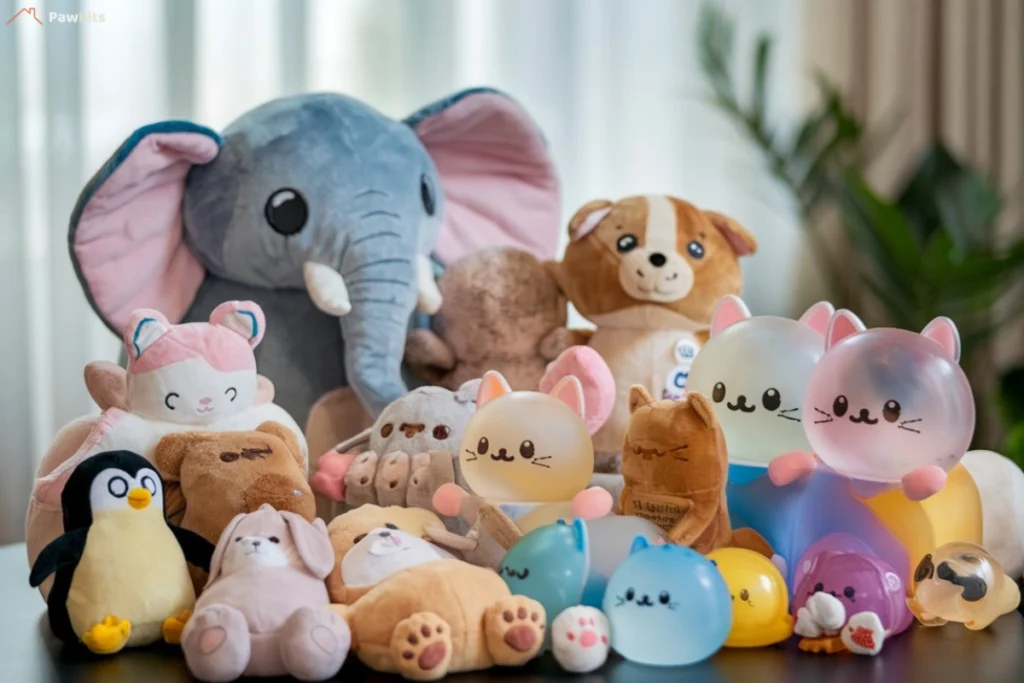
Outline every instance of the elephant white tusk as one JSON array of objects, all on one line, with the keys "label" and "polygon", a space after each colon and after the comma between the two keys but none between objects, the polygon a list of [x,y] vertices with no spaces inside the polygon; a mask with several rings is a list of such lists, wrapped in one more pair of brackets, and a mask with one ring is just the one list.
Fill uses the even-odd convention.
[{"label": "elephant white tusk", "polygon": [[417,286],[418,292],[417,309],[429,315],[435,314],[442,305],[442,297],[433,275],[433,270],[429,260],[425,255],[419,254],[417,258]]},{"label": "elephant white tusk", "polygon": [[303,268],[304,280],[310,297],[318,309],[329,315],[338,316],[343,316],[350,312],[351,304],[347,288],[343,278],[338,272],[328,266],[313,262],[306,262]]}]

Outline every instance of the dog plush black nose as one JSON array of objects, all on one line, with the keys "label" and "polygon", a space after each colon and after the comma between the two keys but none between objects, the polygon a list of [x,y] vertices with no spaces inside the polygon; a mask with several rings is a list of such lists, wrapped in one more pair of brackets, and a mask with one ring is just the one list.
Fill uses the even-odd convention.
[{"label": "dog plush black nose", "polygon": [[649,261],[653,266],[661,268],[667,261],[667,259],[664,254],[658,252],[654,252],[649,255]]},{"label": "dog plush black nose", "polygon": [[256,540],[252,542],[253,546],[256,547],[260,546],[261,542],[262,541]]}]

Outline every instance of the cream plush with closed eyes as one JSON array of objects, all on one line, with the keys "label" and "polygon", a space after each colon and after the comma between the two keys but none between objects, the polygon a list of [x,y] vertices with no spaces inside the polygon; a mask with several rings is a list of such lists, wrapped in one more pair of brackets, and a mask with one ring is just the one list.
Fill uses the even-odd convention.
[{"label": "cream plush with closed eyes", "polygon": [[[200,427],[205,431],[249,431],[268,421],[275,421],[294,433],[306,462],[306,441],[296,422],[280,407],[271,402],[274,390],[268,381],[258,375],[253,350],[261,341],[267,325],[260,307],[251,301],[224,302],[213,311],[208,322],[173,325],[158,311],[143,308],[133,312],[122,336],[129,360],[126,373],[111,365],[87,367],[85,375],[91,392],[104,407],[102,414],[78,419],[60,431],[40,464],[28,512],[26,539],[30,564],[45,545],[62,532],[60,497],[66,480],[77,465],[94,454],[115,449],[136,452],[152,462],[157,444],[167,434],[190,431]],[[49,590],[49,581],[41,587],[45,596]]]}]

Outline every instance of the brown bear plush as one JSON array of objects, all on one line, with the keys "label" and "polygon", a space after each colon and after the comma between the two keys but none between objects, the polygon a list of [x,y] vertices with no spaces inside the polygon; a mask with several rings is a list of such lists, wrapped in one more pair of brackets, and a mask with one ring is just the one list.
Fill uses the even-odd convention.
[{"label": "brown bear plush", "polygon": [[596,330],[579,330],[569,343],[587,344],[601,354],[615,378],[618,390],[611,416],[593,438],[598,472],[616,471],[623,438],[628,423],[627,396],[629,386],[639,383],[657,398],[681,398],[692,359],[701,344],[706,340],[715,303],[725,294],[739,294],[743,280],[738,258],[756,253],[757,239],[736,221],[720,213],[701,210],[684,200],[664,195],[628,197],[617,202],[602,199],[586,203],[569,222],[569,240],[562,262],[549,264],[557,283],[580,314],[595,324]]},{"label": "brown bear plush", "polygon": [[301,449],[293,432],[279,423],[269,421],[261,424],[254,432],[186,432],[163,436],[155,450],[154,461],[165,482],[165,496],[169,520],[204,537],[214,544],[235,514],[257,511],[262,504],[268,504],[280,511],[295,512],[311,522],[315,517],[315,500],[306,479],[305,464]]},{"label": "brown bear plush", "polygon": [[682,400],[654,400],[643,386],[635,385],[629,391],[630,420],[623,445],[622,468],[624,486],[621,496],[622,514],[640,516],[662,528],[674,543],[687,546],[705,554],[720,547],[733,546],[748,548],[772,558],[772,547],[756,532],[750,529],[731,530],[725,491],[728,469],[727,453],[723,431],[717,421],[711,402],[700,393],[691,392]]},{"label": "brown bear plush", "polygon": [[432,329],[416,329],[409,332],[404,358],[416,375],[425,382],[455,390],[468,381],[480,378],[489,370],[500,371],[514,390],[536,390],[548,364],[570,345],[571,334],[567,328],[567,302],[547,268],[530,253],[511,248],[495,248],[474,253],[457,261],[440,276],[438,283],[444,303],[432,319]]}]

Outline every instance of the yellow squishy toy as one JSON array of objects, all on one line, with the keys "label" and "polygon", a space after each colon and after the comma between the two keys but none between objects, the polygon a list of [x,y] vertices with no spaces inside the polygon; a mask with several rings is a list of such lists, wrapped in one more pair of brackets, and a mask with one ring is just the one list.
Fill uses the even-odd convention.
[{"label": "yellow squishy toy", "polygon": [[911,594],[907,601],[908,607],[924,626],[940,626],[950,622],[962,622],[967,629],[978,630],[986,628],[998,618],[1017,609],[1021,599],[1020,588],[1002,569],[998,562],[982,547],[972,543],[955,542],[943,545],[923,557],[914,573]]},{"label": "yellow squishy toy", "polygon": [[769,646],[787,640],[793,633],[793,619],[789,612],[789,600],[787,587],[781,573],[769,559],[753,551],[741,548],[720,548],[708,554],[707,558],[715,564],[726,582],[732,599],[732,625],[724,646],[736,648],[752,648]]}]

